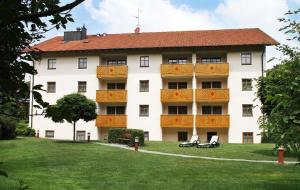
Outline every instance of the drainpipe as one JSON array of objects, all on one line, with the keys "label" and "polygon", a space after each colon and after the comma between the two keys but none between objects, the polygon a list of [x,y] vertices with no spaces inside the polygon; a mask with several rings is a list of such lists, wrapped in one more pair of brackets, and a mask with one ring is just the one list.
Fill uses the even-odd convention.
[{"label": "drainpipe", "polygon": [[[193,135],[197,135],[196,120],[197,111],[196,96],[196,91],[197,85],[196,81],[195,72],[193,72],[192,84],[193,92],[193,101],[192,105],[193,121]],[[194,52],[192,55],[192,63],[195,67],[196,61],[196,55]]]},{"label": "drainpipe", "polygon": [[[30,128],[33,128],[33,92],[32,94],[34,83],[34,74],[32,74],[31,82],[30,91]],[[35,69],[35,63],[33,60],[33,69]]]}]

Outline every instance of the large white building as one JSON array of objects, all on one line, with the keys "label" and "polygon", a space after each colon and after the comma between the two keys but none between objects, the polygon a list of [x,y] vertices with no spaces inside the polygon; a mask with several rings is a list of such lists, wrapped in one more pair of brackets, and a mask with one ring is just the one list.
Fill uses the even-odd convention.
[{"label": "large white building", "polygon": [[[193,133],[199,135],[201,141],[206,141],[213,135],[219,135],[221,143],[260,143],[261,139],[258,119],[261,115],[259,101],[256,97],[256,79],[262,75],[266,67],[265,54],[265,46],[278,44],[277,42],[259,29],[242,29],[170,32],[140,33],[137,29],[135,33],[86,35],[86,28],[71,32],[65,32],[64,37],[59,36],[38,44],[34,47],[42,52],[42,59],[34,64],[38,73],[35,77],[34,84],[42,84],[48,91],[42,93],[43,99],[51,104],[55,104],[56,100],[67,94],[78,92],[97,102],[97,111],[99,115],[95,121],[87,122],[79,121],[76,128],[76,139],[85,139],[90,132],[92,140],[107,140],[108,129],[115,127],[141,129],[145,131],[145,138],[151,140],[163,140],[182,141],[190,138]],[[41,115],[34,115],[32,119],[32,125],[34,129],[39,130],[40,137],[46,137],[58,139],[72,139],[73,131],[72,125],[68,123],[55,123]],[[33,114],[41,111],[33,109]]]}]

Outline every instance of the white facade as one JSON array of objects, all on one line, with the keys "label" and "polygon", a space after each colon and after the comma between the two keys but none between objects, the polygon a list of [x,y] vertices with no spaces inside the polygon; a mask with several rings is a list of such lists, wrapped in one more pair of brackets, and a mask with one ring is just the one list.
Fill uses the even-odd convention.
[{"label": "white facade", "polygon": [[[163,140],[163,131],[160,125],[160,117],[164,112],[164,107],[161,102],[160,91],[163,87],[164,83],[161,77],[160,67],[163,62],[163,58],[164,52],[158,53],[146,53],[140,54],[127,54],[128,76],[126,81],[127,97],[126,111],[127,117],[127,128],[141,129],[149,132],[149,140]],[[262,73],[262,57],[263,51],[251,50],[252,56],[252,65],[241,65],[241,51],[226,51],[225,55],[229,66],[229,75],[227,79],[220,79],[225,86],[229,88],[230,96],[230,102],[222,107],[223,111],[230,115],[230,127],[223,132],[228,136],[226,142],[233,143],[243,143],[243,132],[253,132],[253,143],[260,143],[261,139],[259,127],[257,120],[261,114],[259,106],[259,101],[255,99],[256,88],[253,80],[253,91],[242,91],[242,79],[245,78],[257,79]],[[42,92],[43,99],[51,104],[55,104],[56,100],[68,94],[77,92],[78,81],[87,81],[87,92],[83,94],[94,101],[96,98],[96,90],[101,89],[107,89],[97,77],[96,70],[101,61],[101,55],[83,55],[71,55],[44,56],[41,61],[34,63],[38,73],[35,77],[35,85],[42,84],[46,90],[47,82],[56,82],[56,92],[52,93]],[[45,130],[54,130],[54,139],[73,139],[73,125],[66,122],[62,123],[55,123],[43,116],[33,116],[33,128],[39,131],[40,137],[45,137]],[[77,123],[76,131],[80,131],[91,132],[91,140],[101,140],[101,134],[102,128],[95,127],[95,121],[87,122],[81,121]],[[243,117],[242,110],[242,104],[253,104],[253,117]],[[139,92],[139,80],[149,80],[149,92]],[[139,105],[149,105],[149,117],[140,117],[139,112]],[[189,87],[195,89],[202,85],[200,81],[194,77],[187,80]],[[190,114],[196,115],[202,110],[195,102],[188,105]],[[87,58],[87,69],[78,69],[78,58],[82,57]],[[149,56],[149,67],[140,67],[140,56]],[[48,58],[56,59],[56,69],[48,70]],[[187,52],[191,57],[194,65],[196,62],[196,55],[201,52]],[[100,104],[98,113],[104,113]],[[201,130],[194,128],[194,132],[201,133]],[[34,109],[34,113],[41,111]],[[192,135],[189,129],[188,136]],[[210,131],[215,131],[211,128]],[[184,79],[177,79],[179,81]],[[176,135],[175,133],[170,135]]]}]

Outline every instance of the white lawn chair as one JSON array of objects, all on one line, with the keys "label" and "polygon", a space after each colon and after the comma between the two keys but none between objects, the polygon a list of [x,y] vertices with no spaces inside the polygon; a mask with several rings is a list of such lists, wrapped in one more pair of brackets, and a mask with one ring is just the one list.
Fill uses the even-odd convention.
[{"label": "white lawn chair", "polygon": [[188,147],[196,145],[200,142],[199,140],[199,136],[197,135],[193,135],[190,140],[191,141],[185,142],[183,142],[179,144],[179,147]]},{"label": "white lawn chair", "polygon": [[218,146],[219,146],[219,137],[215,135],[213,137],[212,135],[210,142],[208,143],[199,143],[197,144],[197,148],[214,148]]}]

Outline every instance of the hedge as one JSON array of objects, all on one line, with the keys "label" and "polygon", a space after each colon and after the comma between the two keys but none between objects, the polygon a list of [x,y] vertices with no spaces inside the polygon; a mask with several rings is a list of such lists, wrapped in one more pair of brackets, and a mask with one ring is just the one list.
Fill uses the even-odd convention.
[{"label": "hedge", "polygon": [[0,116],[0,140],[3,139],[13,139],[17,136],[15,136],[15,131],[17,123],[14,119],[10,117]]},{"label": "hedge", "polygon": [[28,122],[26,121],[22,121],[24,120],[20,121],[17,125],[16,132],[15,130],[16,136],[35,136],[35,130],[31,128],[28,127]]},{"label": "hedge", "polygon": [[[143,130],[135,129],[116,128],[115,128],[111,129],[109,129],[108,134],[108,142],[111,143],[119,143],[119,138],[128,138],[130,139],[129,144],[129,146],[133,146],[134,145],[135,137],[139,137],[139,141],[141,146],[145,145],[144,144],[144,132]],[[129,134],[131,135],[128,135]]]}]

